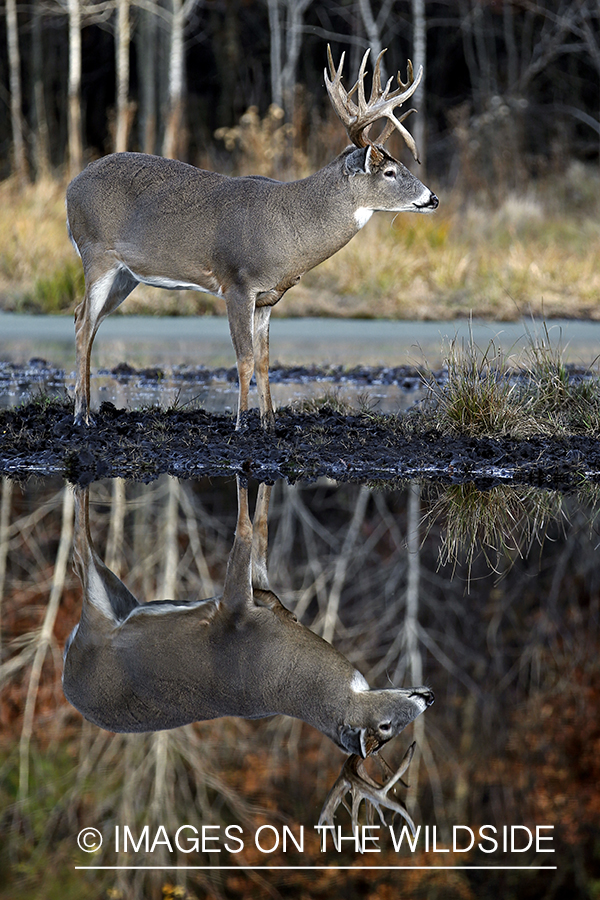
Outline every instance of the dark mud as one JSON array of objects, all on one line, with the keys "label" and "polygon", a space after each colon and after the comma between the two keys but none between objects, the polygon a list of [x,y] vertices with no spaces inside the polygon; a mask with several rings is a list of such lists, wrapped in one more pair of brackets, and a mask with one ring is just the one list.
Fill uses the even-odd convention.
[{"label": "dark mud", "polygon": [[181,478],[243,474],[265,482],[284,478],[291,482],[328,476],[337,481],[378,482],[392,485],[407,479],[434,480],[450,483],[473,482],[484,488],[499,484],[524,484],[571,491],[587,480],[600,480],[600,441],[580,436],[556,441],[540,438],[521,440],[451,437],[411,424],[411,417],[364,413],[345,414],[326,407],[312,414],[284,408],[277,413],[275,434],[264,434],[257,414],[251,411],[245,428],[236,432],[233,417],[186,409],[122,411],[105,402],[95,414],[94,427],[74,426],[71,403],[40,401],[0,412],[0,473],[20,480],[34,475],[59,474],[82,485],[100,478],[121,476],[133,480],[151,481],[165,472]]}]

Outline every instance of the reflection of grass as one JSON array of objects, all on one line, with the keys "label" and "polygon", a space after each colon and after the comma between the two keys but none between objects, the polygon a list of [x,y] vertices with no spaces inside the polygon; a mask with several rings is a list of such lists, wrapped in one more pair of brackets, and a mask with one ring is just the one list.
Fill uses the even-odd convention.
[{"label": "reflection of grass", "polygon": [[564,523],[563,495],[557,491],[542,491],[536,488],[518,488],[500,485],[484,491],[471,483],[457,485],[436,485],[430,488],[431,507],[427,516],[427,530],[439,519],[444,523],[440,541],[439,564],[455,566],[463,561],[469,574],[477,556],[482,553],[491,569],[498,571],[501,561],[520,556],[526,556],[534,543],[543,544],[549,525],[553,522]]},{"label": "reflection of grass", "polygon": [[[599,317],[600,272],[596,263],[600,252],[600,230],[598,211],[598,175],[583,169],[577,172],[577,195],[587,198],[582,208],[575,209],[559,199],[572,197],[572,172],[519,198],[510,195],[498,210],[482,206],[432,185],[441,195],[441,208],[432,216],[378,214],[349,245],[305,277],[276,308],[276,315],[327,315],[427,319],[473,314],[504,320],[514,319],[524,311],[538,314]],[[54,311],[73,306],[73,280],[70,275],[62,292],[59,280],[79,263],[66,235],[64,203],[65,184],[47,180],[19,192],[11,180],[0,185],[0,293],[4,308],[16,308],[26,295],[29,309]],[[223,302],[209,296],[137,287],[124,311],[168,314],[225,313]]]}]

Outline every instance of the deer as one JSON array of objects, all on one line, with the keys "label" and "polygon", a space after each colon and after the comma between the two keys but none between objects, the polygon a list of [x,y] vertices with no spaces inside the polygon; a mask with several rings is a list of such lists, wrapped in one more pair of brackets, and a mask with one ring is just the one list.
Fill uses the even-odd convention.
[{"label": "deer", "polygon": [[336,648],[301,623],[270,588],[267,565],[269,486],[259,485],[253,520],[249,516],[248,488],[237,477],[238,516],[221,595],[207,599],[138,601],[122,582],[101,560],[92,542],[89,517],[89,487],[75,488],[74,567],[82,585],[82,616],[65,643],[62,689],[67,699],[86,719],[109,731],[131,733],[170,729],[197,721],[233,716],[255,719],[280,714],[296,717],[316,728],[356,762],[344,767],[323,809],[322,821],[329,821],[350,785],[355,799],[366,798],[381,812],[381,804],[397,811],[397,804],[385,795],[390,785],[379,786],[355,764],[377,752],[435,701],[429,687],[371,689],[365,677]]},{"label": "deer", "polygon": [[[328,66],[323,77],[334,110],[343,123],[352,144],[325,167],[301,180],[283,182],[260,176],[231,177],[171,159],[131,151],[106,155],[90,164],[67,186],[67,231],[82,261],[85,279],[85,296],[75,310],[76,377],[74,415],[76,424],[90,424],[90,359],[93,341],[103,319],[119,307],[139,282],[163,288],[205,291],[224,298],[239,381],[236,429],[247,424],[249,385],[254,372],[262,426],[269,432],[276,428],[269,383],[269,330],[271,309],[304,274],[343,248],[377,211],[430,213],[438,207],[438,197],[383,148],[386,140],[397,130],[418,162],[415,141],[402,123],[413,108],[398,118],[394,112],[413,95],[422,78],[422,66],[416,76],[409,60],[406,83],[397,74],[398,87],[392,91],[392,78],[382,88],[380,67],[383,50],[375,63],[370,96],[367,102],[364,84],[369,50],[363,57],[356,84],[348,91],[342,84],[344,53],[336,69],[328,46]],[[370,137],[371,126],[379,119],[388,120],[376,140]]]}]

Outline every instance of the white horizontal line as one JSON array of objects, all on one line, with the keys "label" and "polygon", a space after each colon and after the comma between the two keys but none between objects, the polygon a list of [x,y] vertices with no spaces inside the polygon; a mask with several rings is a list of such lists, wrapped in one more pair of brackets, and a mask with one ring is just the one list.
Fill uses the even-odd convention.
[{"label": "white horizontal line", "polygon": [[168,870],[172,871],[179,870],[232,870],[236,871],[245,870],[268,870],[272,871],[283,870],[376,870],[388,871],[393,870],[504,870],[512,871],[517,870],[556,870],[558,866],[428,866],[294,866],[264,866],[259,865],[253,866],[191,866],[75,866],[75,870]]}]

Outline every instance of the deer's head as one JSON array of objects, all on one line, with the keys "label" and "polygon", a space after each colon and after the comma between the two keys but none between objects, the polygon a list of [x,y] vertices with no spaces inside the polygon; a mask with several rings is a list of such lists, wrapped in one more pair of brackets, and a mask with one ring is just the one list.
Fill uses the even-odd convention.
[{"label": "deer's head", "polygon": [[[417,179],[403,164],[396,160],[382,146],[395,130],[401,134],[414,157],[418,162],[418,153],[415,141],[402,123],[415,110],[411,108],[398,118],[394,112],[415,93],[423,74],[422,66],[414,77],[412,63],[408,60],[406,84],[397,74],[398,88],[391,91],[393,79],[389,79],[383,88],[381,82],[381,60],[385,50],[378,55],[373,75],[371,92],[368,102],[365,95],[364,82],[369,50],[363,56],[357,81],[348,92],[341,81],[345,54],[343,52],[338,68],[334,66],[331,50],[328,45],[328,58],[329,72],[325,69],[325,82],[333,107],[343,124],[354,147],[346,151],[344,170],[348,176],[358,176],[354,186],[359,202],[364,198],[365,209],[372,210],[432,212],[439,205],[438,198]],[[373,124],[383,117],[387,122],[376,139],[371,139],[370,134]]]},{"label": "deer's head", "polygon": [[363,690],[357,692],[356,705],[356,725],[350,716],[350,722],[340,725],[338,732],[338,745],[347,752],[365,758],[378,751],[389,741],[401,732],[428,707],[434,702],[434,693],[426,687],[412,687],[407,689]]}]

